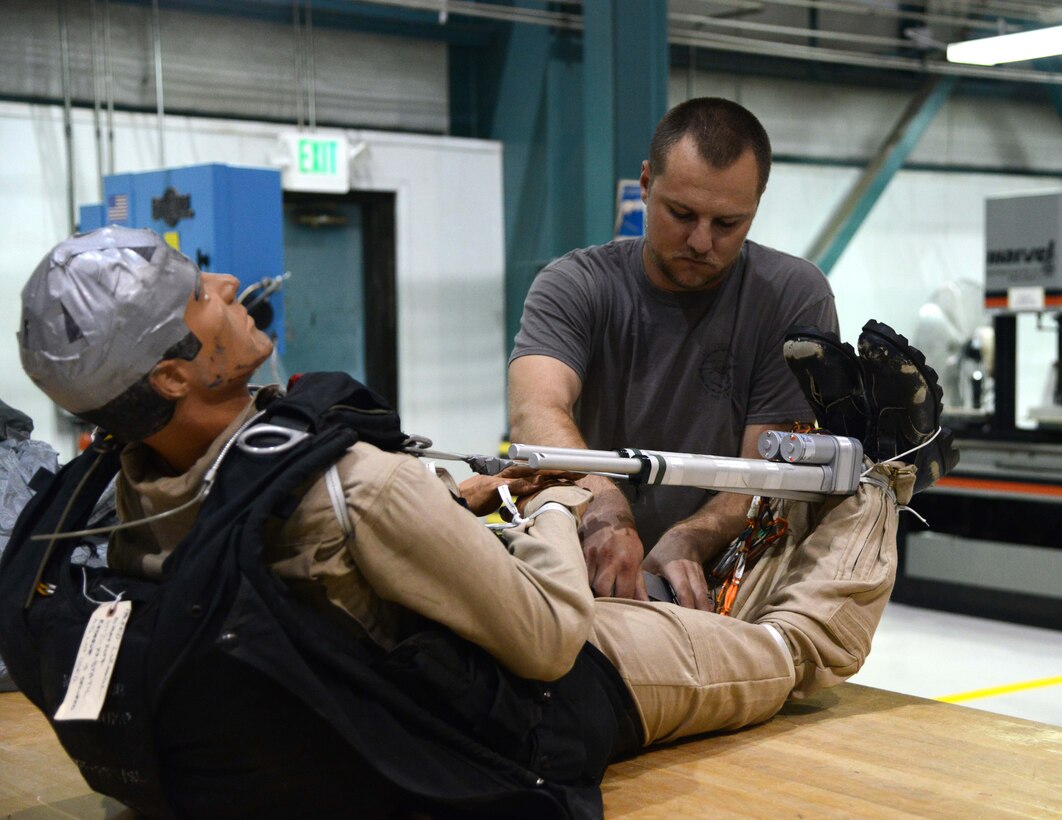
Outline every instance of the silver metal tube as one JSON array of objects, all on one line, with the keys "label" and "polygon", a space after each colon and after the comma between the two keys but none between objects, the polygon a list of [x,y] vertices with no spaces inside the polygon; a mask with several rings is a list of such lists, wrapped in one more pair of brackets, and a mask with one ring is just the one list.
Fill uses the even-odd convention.
[{"label": "silver metal tube", "polygon": [[793,463],[719,456],[643,450],[629,456],[607,451],[597,451],[518,444],[510,447],[510,458],[523,458],[533,469],[552,469],[590,473],[605,472],[633,477],[640,474],[647,459],[649,467],[643,482],[647,485],[685,486],[755,495],[759,494],[802,500],[820,500],[828,494],[850,494],[858,488],[863,449],[852,439],[824,436],[816,444],[833,451],[828,464]]},{"label": "silver metal tube", "polygon": [[67,18],[66,13],[66,0],[57,0],[61,54],[62,87],[64,103],[63,108],[63,121],[66,162],[66,182],[68,225],[68,233],[74,233],[77,224],[75,206],[75,175],[72,124],[72,97]]},{"label": "silver metal tube", "polygon": [[293,37],[293,57],[295,80],[295,97],[297,126],[300,131],[304,126],[303,109],[303,50],[301,22],[300,0],[293,0],[292,5]]},{"label": "silver metal tube", "polygon": [[[833,488],[833,473],[829,467],[711,456],[683,456],[648,454],[655,463],[648,483],[653,485],[693,487],[752,495],[768,495],[773,497],[812,501],[821,500],[831,492],[845,494],[853,492],[856,486]],[[638,458],[588,456],[535,453],[528,458],[528,466],[537,469],[556,469],[574,472],[608,472],[630,476],[641,473],[642,463]]]},{"label": "silver metal tube", "polygon": [[104,195],[104,168],[102,139],[100,85],[101,80],[99,66],[99,30],[96,0],[90,0],[92,57],[93,111],[94,130],[97,165],[98,197],[102,202]]},{"label": "silver metal tube", "polygon": [[614,450],[587,450],[576,448],[565,448],[527,444],[515,443],[510,445],[508,452],[509,458],[517,460],[527,460],[532,453],[568,455],[590,455],[602,457],[615,457],[619,454]]},{"label": "silver metal tube", "polygon": [[113,69],[111,59],[110,19],[109,0],[104,0],[104,55],[107,107],[108,174],[115,174],[114,127],[114,106]]},{"label": "silver metal tube", "polygon": [[155,61],[155,78],[157,106],[158,145],[159,157],[159,167],[165,167],[164,126],[164,102],[163,87],[160,18],[159,4],[157,0],[153,0],[154,55]]},{"label": "silver metal tube", "polygon": [[315,93],[316,85],[315,60],[315,53],[313,37],[313,15],[312,0],[306,0],[307,4],[306,22],[305,23],[306,51],[308,62],[307,70],[308,78],[308,124],[311,131],[316,129],[316,97]]},{"label": "silver metal tube", "polygon": [[551,453],[534,452],[530,454],[527,460],[529,466],[535,469],[553,469],[577,472],[609,472],[628,476],[638,474],[641,470],[641,462],[637,459],[615,455],[607,456],[574,454],[570,455]]}]

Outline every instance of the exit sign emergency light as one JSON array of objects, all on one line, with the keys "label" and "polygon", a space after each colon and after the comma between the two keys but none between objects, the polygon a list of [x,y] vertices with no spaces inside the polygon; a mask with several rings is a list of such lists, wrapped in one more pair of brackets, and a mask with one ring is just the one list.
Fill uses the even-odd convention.
[{"label": "exit sign emergency light", "polygon": [[308,131],[285,132],[280,135],[280,152],[276,159],[281,171],[282,189],[292,191],[338,193],[347,193],[350,188],[349,169],[350,151],[347,138],[342,132]]}]

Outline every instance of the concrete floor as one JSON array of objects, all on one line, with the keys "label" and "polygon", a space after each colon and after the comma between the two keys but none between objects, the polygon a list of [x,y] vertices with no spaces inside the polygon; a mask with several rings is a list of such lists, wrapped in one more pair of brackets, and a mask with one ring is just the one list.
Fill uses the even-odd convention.
[{"label": "concrete floor", "polygon": [[875,638],[869,659],[851,682],[897,692],[953,702],[976,709],[1062,726],[1062,632],[889,603]]}]

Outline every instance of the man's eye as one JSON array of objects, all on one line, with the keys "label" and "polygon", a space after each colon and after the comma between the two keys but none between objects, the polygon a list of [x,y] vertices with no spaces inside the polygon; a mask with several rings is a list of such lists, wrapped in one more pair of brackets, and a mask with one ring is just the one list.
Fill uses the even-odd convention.
[{"label": "man's eye", "polygon": [[680,211],[673,208],[669,210],[674,218],[685,221],[689,220],[693,218],[693,214],[689,212]]},{"label": "man's eye", "polygon": [[725,229],[731,229],[735,227],[739,224],[739,220],[721,220],[716,223]]}]

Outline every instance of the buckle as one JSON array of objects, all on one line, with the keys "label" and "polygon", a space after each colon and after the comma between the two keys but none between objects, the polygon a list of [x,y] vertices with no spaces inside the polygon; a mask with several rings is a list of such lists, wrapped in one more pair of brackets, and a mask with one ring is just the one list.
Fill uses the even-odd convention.
[{"label": "buckle", "polygon": [[[290,428],[271,424],[258,424],[244,430],[237,438],[236,446],[246,453],[253,455],[268,455],[282,453],[291,449],[303,440],[309,437],[308,433]],[[255,444],[252,440],[259,437],[268,437],[274,440],[279,437],[281,441],[271,444]]]}]

